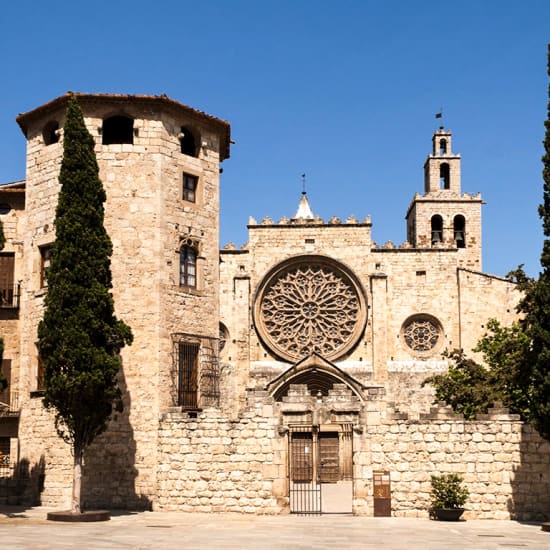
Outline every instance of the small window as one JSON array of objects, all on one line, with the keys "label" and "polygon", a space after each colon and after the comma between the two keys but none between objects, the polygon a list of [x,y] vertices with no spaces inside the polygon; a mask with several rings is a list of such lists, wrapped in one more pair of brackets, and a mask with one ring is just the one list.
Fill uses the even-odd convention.
[{"label": "small window", "polygon": [[427,314],[415,314],[408,318],[402,326],[401,331],[401,337],[406,347],[411,352],[415,355],[422,356],[427,356],[432,355],[437,352],[443,341],[443,330],[441,325],[435,317]]},{"label": "small window", "polygon": [[198,149],[196,143],[195,137],[189,128],[185,127],[181,127],[181,132],[179,136],[181,149],[181,153],[185,154],[190,156],[197,157],[198,153]]},{"label": "small window", "polygon": [[432,246],[443,241],[443,218],[439,215],[434,215],[431,220],[431,242]]},{"label": "small window", "polygon": [[53,249],[51,245],[50,245],[40,247],[40,262],[41,260],[40,269],[40,288],[44,288],[47,287],[47,272],[51,265],[51,261],[52,257]]},{"label": "small window", "polygon": [[446,139],[441,139],[439,143],[439,155],[442,156],[446,155],[447,151],[447,143]]},{"label": "small window", "polygon": [[454,219],[453,226],[454,234],[454,238],[457,248],[466,248],[465,231],[465,218],[461,215],[457,215]]},{"label": "small window", "polygon": [[449,164],[445,163],[444,163],[440,165],[440,189],[445,190],[449,190],[450,188],[450,171]]},{"label": "small window", "polygon": [[106,145],[113,144],[133,144],[134,132],[134,120],[130,117],[119,115],[107,118],[103,121],[102,136],[102,144]]},{"label": "small window", "polygon": [[219,352],[220,352],[225,348],[226,344],[229,339],[229,332],[227,328],[223,323],[219,323]]},{"label": "small window", "polygon": [[188,245],[183,245],[180,250],[180,286],[183,286],[191,288],[196,288],[196,267],[197,253],[195,247]]},{"label": "small window", "polygon": [[3,389],[0,384],[0,401],[6,405],[10,406],[11,389],[10,385],[11,381],[11,359],[3,359],[0,365],[0,371],[6,381],[8,385]]},{"label": "small window", "polygon": [[178,353],[178,395],[177,404],[186,409],[198,409],[198,365],[199,351],[200,347],[198,343],[179,342]]},{"label": "small window", "polygon": [[50,121],[45,126],[42,133],[44,142],[46,146],[57,143],[59,140],[59,135],[58,131],[59,129],[59,125],[57,121]]},{"label": "small window", "polygon": [[196,202],[196,194],[198,182],[198,178],[199,177],[183,173],[183,200],[191,202]]},{"label": "small window", "polygon": [[15,257],[14,253],[0,253],[0,307],[6,307],[8,308],[16,306],[17,301],[14,276],[15,261]]},{"label": "small window", "polygon": [[41,391],[45,390],[45,369],[44,364],[39,355],[38,357],[37,364],[37,368],[36,389],[37,391]]}]

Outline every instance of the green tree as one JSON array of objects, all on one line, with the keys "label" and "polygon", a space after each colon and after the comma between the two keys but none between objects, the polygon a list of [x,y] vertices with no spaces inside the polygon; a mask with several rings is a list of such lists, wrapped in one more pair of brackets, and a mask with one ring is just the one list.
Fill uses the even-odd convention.
[{"label": "green tree", "polygon": [[489,383],[490,376],[489,369],[466,356],[461,350],[454,350],[447,355],[451,363],[446,373],[434,375],[425,380],[421,385],[432,384],[435,389],[435,401],[446,401],[456,412],[462,414],[469,420],[474,418],[476,414],[486,412],[488,407],[500,399],[495,390]]},{"label": "green tree", "polygon": [[121,391],[118,385],[117,376],[121,367],[120,349],[133,340],[130,328],[115,317],[113,300],[110,290],[112,286],[110,263],[112,243],[104,227],[104,205],[106,195],[100,180],[93,139],[87,130],[75,96],[69,99],[64,130],[63,158],[59,178],[61,185],[55,219],[56,234],[51,265],[47,273],[48,292],[45,301],[44,316],[38,327],[38,348],[45,371],[44,406],[55,411],[55,423],[58,434],[68,443],[72,445],[74,460],[72,502],[72,513],[81,513],[81,482],[83,453],[95,438],[105,430],[114,410],[122,411]]},{"label": "green tree", "polygon": [[[525,330],[530,341],[529,353],[526,357],[530,384],[528,390],[529,414],[530,420],[542,436],[550,440],[550,84],[548,92],[547,118],[545,122],[545,138],[543,142],[545,152],[542,158],[543,166],[543,202],[539,207],[539,215],[542,220],[544,239],[541,257],[541,264],[542,270],[537,281],[529,286],[519,307],[524,316],[524,321]],[[548,76],[550,76],[550,44],[548,44]]]},{"label": "green tree", "polygon": [[496,319],[490,319],[487,324],[488,331],[479,341],[474,351],[482,353],[486,365],[488,365],[486,383],[491,389],[494,399],[501,402],[515,414],[520,414],[523,419],[530,420],[528,395],[530,384],[529,378],[526,374],[526,366],[525,361],[530,345],[529,338],[520,323],[514,323],[508,327],[503,327]]},{"label": "green tree", "polygon": [[[541,259],[542,272],[536,280],[526,276],[521,266],[507,275],[524,294],[517,309],[522,315],[521,321],[511,327],[501,327],[495,319],[488,323],[489,331],[479,342],[475,350],[482,352],[489,369],[465,358],[461,352],[452,352],[451,357],[454,361],[447,374],[432,376],[424,382],[434,384],[437,399],[446,400],[453,408],[471,418],[477,412],[485,411],[490,399],[499,400],[532,424],[543,437],[550,440],[550,88],[549,84],[547,116],[545,123],[545,131],[543,163],[543,201],[538,210],[542,221],[544,237]],[[550,77],[550,44],[548,44],[548,74]]]}]

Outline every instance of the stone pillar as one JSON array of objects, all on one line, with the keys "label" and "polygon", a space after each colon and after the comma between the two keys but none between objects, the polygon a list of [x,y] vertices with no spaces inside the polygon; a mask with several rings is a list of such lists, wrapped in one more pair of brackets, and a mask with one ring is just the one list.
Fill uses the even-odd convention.
[{"label": "stone pillar", "polygon": [[372,353],[372,362],[374,374],[374,381],[377,383],[383,383],[387,377],[387,352],[388,348],[387,341],[387,327],[388,323],[387,314],[388,310],[387,301],[387,274],[380,272],[370,275],[370,283],[372,300],[371,307]]}]

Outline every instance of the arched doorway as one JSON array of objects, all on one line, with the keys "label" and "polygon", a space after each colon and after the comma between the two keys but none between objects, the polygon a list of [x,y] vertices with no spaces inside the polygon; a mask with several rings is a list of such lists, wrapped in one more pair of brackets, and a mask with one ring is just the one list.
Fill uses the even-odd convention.
[{"label": "arched doorway", "polygon": [[271,382],[266,388],[279,406],[288,439],[288,479],[290,512],[300,514],[313,514],[330,513],[351,514],[353,498],[353,426],[358,423],[363,401],[363,385],[333,364],[315,353],[296,364]]}]

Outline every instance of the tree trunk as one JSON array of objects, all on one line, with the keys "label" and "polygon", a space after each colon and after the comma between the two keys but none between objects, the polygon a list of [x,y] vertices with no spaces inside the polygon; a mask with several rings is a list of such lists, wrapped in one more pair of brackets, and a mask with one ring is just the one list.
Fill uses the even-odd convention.
[{"label": "tree trunk", "polygon": [[74,450],[73,484],[72,490],[71,511],[74,514],[81,514],[81,488],[82,468],[82,464],[83,450],[75,447]]}]

